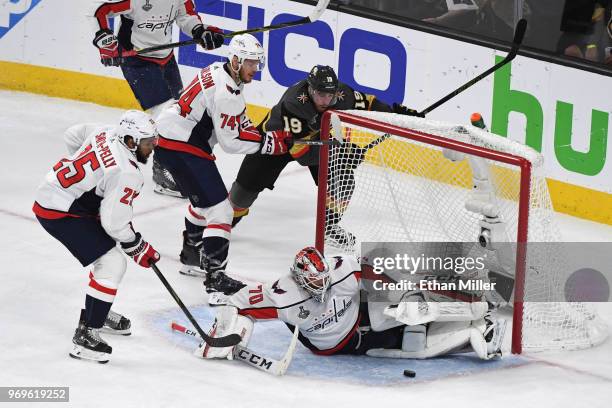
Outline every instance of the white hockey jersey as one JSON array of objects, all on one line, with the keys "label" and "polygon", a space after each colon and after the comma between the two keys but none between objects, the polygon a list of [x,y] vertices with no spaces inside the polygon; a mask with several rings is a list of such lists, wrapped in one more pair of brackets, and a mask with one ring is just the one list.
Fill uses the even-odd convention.
[{"label": "white hockey jersey", "polygon": [[243,84],[237,85],[224,66],[223,62],[217,62],[202,69],[191,83],[185,89],[179,100],[164,110],[156,120],[160,136],[158,146],[166,149],[186,152],[201,157],[213,160],[212,150],[217,141],[225,152],[237,154],[248,154],[261,150],[261,136],[246,114],[246,105],[243,96]]},{"label": "white hockey jersey", "polygon": [[47,175],[37,190],[33,211],[39,217],[49,219],[68,217],[99,217],[104,230],[117,242],[130,242],[136,238],[130,224],[133,218],[132,202],[139,194],[144,183],[144,179],[133,153],[115,138],[113,126],[98,126],[91,124],[75,125],[67,130],[64,138],[71,156],[60,160]]},{"label": "white hockey jersey", "polygon": [[292,276],[285,276],[271,284],[248,285],[230,297],[227,304],[235,306],[239,309],[239,314],[251,317],[258,320],[267,319],[277,319],[299,328],[300,338],[305,337],[315,348],[314,352],[318,354],[332,354],[343,346],[345,341],[349,339],[358,328],[360,295],[360,266],[355,257],[345,256],[337,256],[329,260],[331,272],[331,283],[325,301],[321,303],[311,298],[307,292],[296,283]]},{"label": "white hockey jersey", "polygon": [[[193,0],[110,0],[104,1],[94,0],[93,13],[95,30],[110,29],[108,18],[121,15],[121,24],[118,35],[121,46],[127,49],[139,49],[166,44],[172,42],[172,26],[175,21],[182,31],[191,37],[193,28],[197,25],[202,23],[200,17],[196,12]],[[165,59],[171,56],[172,49],[166,49],[143,54],[143,56],[158,59]]]}]

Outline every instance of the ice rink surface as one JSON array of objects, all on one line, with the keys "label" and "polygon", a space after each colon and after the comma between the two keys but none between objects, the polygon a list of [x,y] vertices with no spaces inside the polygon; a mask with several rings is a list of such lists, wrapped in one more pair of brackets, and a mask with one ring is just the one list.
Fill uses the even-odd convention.
[{"label": "ice rink surface", "polygon": [[[114,309],[132,319],[133,335],[127,337],[105,336],[113,348],[112,360],[104,366],[68,358],[72,337],[84,299],[88,275],[68,252],[39,226],[31,211],[35,189],[47,171],[66,153],[61,134],[70,125],[86,122],[116,123],[121,110],[42,96],[4,91],[0,93],[0,160],[2,167],[0,213],[1,226],[0,245],[2,268],[0,290],[0,386],[70,386],[70,406],[83,407],[305,407],[409,406],[414,407],[608,407],[612,398],[612,340],[590,350],[560,353],[540,353],[518,357],[511,356],[496,365],[475,365],[472,360],[442,359],[425,362],[345,359],[312,356],[300,345],[288,374],[278,379],[237,362],[204,361],[191,355],[195,341],[170,333],[169,322],[174,319],[186,320],[153,272],[128,263],[128,271],[120,287]],[[315,189],[308,171],[292,164],[279,179],[274,192],[264,191],[246,219],[233,232],[228,271],[247,279],[268,282],[286,273],[296,251],[314,240]],[[210,318],[201,280],[177,274],[185,201],[157,195],[151,190],[150,163],[145,169],[145,189],[135,203],[135,227],[162,254],[160,268],[183,300],[205,324]],[[558,217],[566,241],[612,241],[612,228],[562,215]],[[252,344],[254,349],[283,354],[290,334],[276,323],[259,327]],[[231,185],[243,156],[229,156],[216,149],[217,161],[227,186]],[[612,309],[609,304],[600,306],[599,313],[612,326]],[[402,376],[402,369],[418,367],[415,381]]]}]

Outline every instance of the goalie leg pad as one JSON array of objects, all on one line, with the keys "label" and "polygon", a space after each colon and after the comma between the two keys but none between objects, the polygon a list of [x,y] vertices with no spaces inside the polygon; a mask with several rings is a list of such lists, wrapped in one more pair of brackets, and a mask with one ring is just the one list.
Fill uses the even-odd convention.
[{"label": "goalie leg pad", "polygon": [[481,319],[486,313],[488,309],[487,303],[483,301],[484,302],[437,302],[439,314],[435,321],[441,322],[464,321],[471,321]]},{"label": "goalie leg pad", "polygon": [[482,318],[488,310],[488,306],[486,302],[442,302],[430,301],[430,296],[425,292],[414,291],[406,293],[402,301],[396,306],[385,307],[384,314],[395,319],[400,322],[409,326],[423,324],[435,321],[472,321]]},{"label": "goalie leg pad", "polygon": [[489,314],[484,318],[474,322],[472,322],[472,329],[470,335],[470,344],[472,348],[481,359],[486,360],[502,356],[501,348],[505,333],[507,322],[505,319],[497,320]]},{"label": "goalie leg pad", "polygon": [[[243,347],[247,347],[253,330],[254,323],[249,317],[243,316],[238,314],[238,309],[233,306],[220,306],[215,308],[217,311],[215,322],[208,335],[216,337],[223,337],[234,333],[241,335],[242,339],[239,345]],[[233,352],[234,346],[230,347],[211,347],[203,341],[194,352],[196,356],[208,359],[214,359],[212,358],[222,359],[226,358],[230,360],[234,359]]]},{"label": "goalie leg pad", "polygon": [[436,321],[471,321],[480,319],[485,315],[488,309],[487,302],[440,302],[440,316]]},{"label": "goalie leg pad", "polygon": [[[394,349],[374,349],[368,350],[366,354],[373,357],[399,358],[418,359],[424,359],[447,354],[463,349],[470,342],[471,322],[434,322],[430,323],[427,331],[426,346],[420,350],[411,351]],[[413,336],[412,332],[409,336]]]},{"label": "goalie leg pad", "polygon": [[427,337],[427,357],[433,357],[448,354],[459,350],[465,347],[469,341],[471,330],[471,322],[467,321],[456,321],[454,322],[433,322],[429,327]]},{"label": "goalie leg pad", "polygon": [[419,352],[423,351],[426,347],[426,325],[417,325],[415,326],[406,326],[403,332],[402,347],[402,351],[407,352]]},{"label": "goalie leg pad", "polygon": [[440,315],[440,308],[438,302],[428,302],[429,298],[428,294],[420,291],[415,291],[413,292],[407,292],[397,306],[398,307],[387,307],[384,312],[385,315],[395,318],[397,321],[410,326],[423,324],[437,320]]},{"label": "goalie leg pad", "polygon": [[386,309],[394,305],[397,303],[375,301],[373,302],[368,302],[368,314],[370,322],[371,329],[377,332],[381,332],[391,328],[401,326],[405,324],[395,319],[394,315],[392,316],[385,313]]}]

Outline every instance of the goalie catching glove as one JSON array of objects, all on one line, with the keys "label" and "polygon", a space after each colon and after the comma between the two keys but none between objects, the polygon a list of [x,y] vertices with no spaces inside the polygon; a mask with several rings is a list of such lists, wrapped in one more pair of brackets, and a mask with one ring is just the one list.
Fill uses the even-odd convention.
[{"label": "goalie catching glove", "polygon": [[143,267],[148,268],[152,266],[150,265],[160,260],[160,255],[147,241],[143,240],[140,233],[136,233],[135,239],[130,242],[122,242],[121,246],[124,252],[138,264]]},{"label": "goalie catching glove", "polygon": [[[224,305],[216,307],[217,312],[214,323],[208,335],[216,337],[221,337],[232,334],[238,334],[243,338],[239,345],[243,347],[247,347],[252,333],[254,324],[250,317],[239,315],[237,307]],[[234,346],[230,347],[210,347],[206,342],[202,342],[194,352],[196,356],[206,359],[224,359],[233,360],[233,352]]]}]

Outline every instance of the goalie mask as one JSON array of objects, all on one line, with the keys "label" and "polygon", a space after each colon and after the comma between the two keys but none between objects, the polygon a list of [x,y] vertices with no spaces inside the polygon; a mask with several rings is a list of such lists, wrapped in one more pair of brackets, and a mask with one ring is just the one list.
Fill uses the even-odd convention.
[{"label": "goalie mask", "polygon": [[[116,129],[115,134],[119,141],[133,153],[139,162],[146,163],[153,149],[157,143],[158,133],[155,123],[149,114],[136,110],[127,110],[120,119],[119,125]],[[127,144],[126,137],[131,137],[135,145],[131,147]]]},{"label": "goalie mask", "polygon": [[328,263],[320,252],[313,247],[306,247],[299,252],[296,256],[293,264],[291,268],[291,272],[296,282],[305,290],[318,302],[323,302],[331,281]]},{"label": "goalie mask", "polygon": [[334,70],[330,66],[316,65],[311,70],[307,79],[309,94],[318,111],[321,112],[336,104],[337,100],[337,92],[339,84],[337,76]]}]

